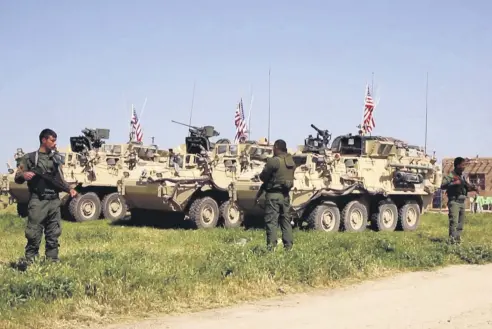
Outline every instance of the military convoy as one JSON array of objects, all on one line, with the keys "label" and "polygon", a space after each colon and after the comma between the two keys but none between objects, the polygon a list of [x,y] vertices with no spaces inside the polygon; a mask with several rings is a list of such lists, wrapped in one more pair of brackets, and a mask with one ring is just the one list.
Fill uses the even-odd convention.
[{"label": "military convoy", "polygon": [[[129,209],[132,220],[138,220],[149,210],[165,213],[180,212],[198,228],[212,228],[221,223],[228,228],[240,227],[246,216],[264,216],[263,195],[259,192],[262,185],[258,177],[268,157],[273,155],[272,146],[265,140],[257,142],[249,141],[232,145],[228,139],[209,140],[220,135],[212,126],[196,127],[172,121],[190,127],[184,144],[169,150],[159,150],[156,145],[144,146],[136,143],[106,144],[101,140],[109,138],[109,129],[83,130],[83,136],[70,137],[70,148],[64,150],[64,171],[67,182],[76,185],[80,193],[72,200],[68,195],[64,196],[66,212],[77,221],[93,220],[102,217],[114,220],[122,219]],[[441,181],[442,170],[436,163],[435,157],[429,157],[419,148],[390,137],[354,135],[349,134],[336,137],[330,145],[332,134],[311,124],[317,133],[316,138],[310,135],[298,149],[290,152],[296,164],[294,185],[290,193],[294,224],[328,232],[345,231],[362,232],[369,224],[378,231],[415,230]],[[14,170],[9,170],[9,174],[2,178],[1,193],[10,192],[11,197],[17,200],[20,215],[24,215],[28,195],[26,185],[17,185],[13,180]],[[20,149],[17,159],[23,154]]]}]

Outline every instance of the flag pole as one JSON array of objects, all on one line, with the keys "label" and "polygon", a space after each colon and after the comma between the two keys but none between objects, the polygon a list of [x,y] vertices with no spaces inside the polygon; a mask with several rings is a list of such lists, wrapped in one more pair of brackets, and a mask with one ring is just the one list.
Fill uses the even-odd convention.
[{"label": "flag pole", "polygon": [[271,66],[269,69],[268,90],[268,145],[270,145],[270,130],[271,112]]},{"label": "flag pole", "polygon": [[369,88],[369,86],[366,82],[366,85],[364,97],[364,102],[362,114],[362,119],[360,127],[361,133],[362,131],[361,135],[363,136],[365,135],[364,122],[365,104],[365,99],[367,95],[367,92]]},{"label": "flag pole", "polygon": [[132,127],[133,127],[132,123],[133,119],[134,106],[132,102],[131,107],[131,115],[130,128],[129,134],[130,138],[130,142],[133,141]]},{"label": "flag pole", "polygon": [[[194,105],[195,91],[196,84],[196,80],[195,80],[193,85],[192,98],[191,106],[190,110],[189,125],[191,126],[192,121],[192,117]],[[191,132],[189,132],[188,136],[192,135],[191,134]]]},{"label": "flag pole", "polygon": [[425,132],[424,151],[424,155],[427,155],[427,144],[428,126],[428,71],[426,74],[426,91],[425,110]]},{"label": "flag pole", "polygon": [[374,72],[372,72],[371,88],[372,96],[374,99]]},{"label": "flag pole", "polygon": [[250,88],[251,94],[249,111],[248,116],[248,121],[247,119],[248,125],[248,139],[252,140],[251,139],[251,115],[253,103],[253,89],[251,84]]}]

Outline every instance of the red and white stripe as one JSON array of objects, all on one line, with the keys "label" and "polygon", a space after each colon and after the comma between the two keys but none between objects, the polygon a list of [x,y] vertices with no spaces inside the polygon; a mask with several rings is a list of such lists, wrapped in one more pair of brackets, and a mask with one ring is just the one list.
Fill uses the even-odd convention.
[{"label": "red and white stripe", "polygon": [[371,133],[372,131],[375,127],[375,121],[373,115],[374,108],[375,108],[373,99],[369,90],[369,86],[366,86],[366,93],[364,105],[364,109],[363,130],[364,133]]},{"label": "red and white stripe", "polygon": [[240,101],[241,102],[239,102],[235,112],[235,122],[236,132],[235,136],[234,143],[238,143],[243,142],[247,139],[248,135],[247,134],[247,127],[244,114],[242,97]]},{"label": "red and white stripe", "polygon": [[135,138],[137,142],[142,142],[143,138],[143,134],[140,123],[137,116],[135,109],[134,107],[132,110],[131,126],[132,124],[132,134],[133,138]]}]

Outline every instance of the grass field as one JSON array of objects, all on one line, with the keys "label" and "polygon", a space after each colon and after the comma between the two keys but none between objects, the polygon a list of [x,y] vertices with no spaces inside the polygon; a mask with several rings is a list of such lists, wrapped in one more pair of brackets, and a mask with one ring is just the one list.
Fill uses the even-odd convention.
[{"label": "grass field", "polygon": [[[376,232],[325,234],[318,232],[295,232],[295,249],[289,253],[279,250],[274,253],[266,253],[264,246],[264,232],[260,230],[237,230],[215,229],[210,231],[166,229],[147,227],[115,226],[106,221],[79,223],[64,222],[61,240],[61,264],[38,263],[22,273],[9,265],[23,255],[25,220],[9,215],[0,215],[0,328],[80,328],[89,323],[107,323],[159,313],[181,312],[227,305],[231,303],[320,287],[330,287],[383,276],[398,272],[433,268],[452,264],[469,263],[478,264],[492,261],[492,215],[468,215],[463,242],[462,246],[449,246],[443,241],[447,234],[447,215],[425,214],[418,232],[409,233],[380,233]],[[44,241],[40,252],[44,255]]]}]

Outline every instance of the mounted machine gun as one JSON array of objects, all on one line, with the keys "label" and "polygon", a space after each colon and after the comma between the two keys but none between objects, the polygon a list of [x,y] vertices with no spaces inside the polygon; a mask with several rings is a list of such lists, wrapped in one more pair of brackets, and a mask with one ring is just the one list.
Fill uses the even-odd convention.
[{"label": "mounted machine gun", "polygon": [[322,130],[318,128],[313,124],[311,124],[311,127],[316,130],[317,134],[316,138],[310,135],[305,140],[303,153],[316,153],[318,154],[327,149],[330,143],[332,135],[328,130]]},{"label": "mounted machine gun", "polygon": [[210,140],[210,138],[219,136],[221,134],[212,126],[196,127],[172,120],[170,120],[174,123],[189,127],[190,136],[185,138],[186,148],[186,152],[190,154],[199,154],[202,152],[202,148],[208,152],[213,148],[213,144]]}]

